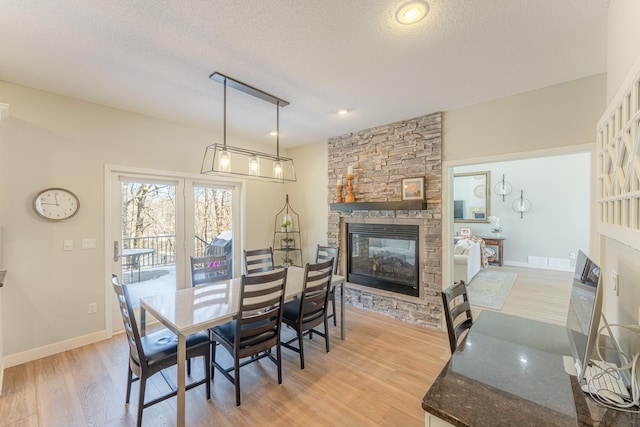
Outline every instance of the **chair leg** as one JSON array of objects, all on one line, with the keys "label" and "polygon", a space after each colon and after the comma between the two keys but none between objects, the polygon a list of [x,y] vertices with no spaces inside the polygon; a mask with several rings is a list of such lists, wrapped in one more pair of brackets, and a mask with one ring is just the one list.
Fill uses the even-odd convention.
[{"label": "chair leg", "polygon": [[140,385],[139,390],[138,408],[137,415],[137,427],[141,427],[142,423],[142,415],[144,407],[144,400],[146,385],[146,378],[143,373],[139,380]]},{"label": "chair leg", "polygon": [[330,350],[329,333],[328,324],[328,320],[325,315],[324,323],[325,331],[325,336],[326,352],[328,353]]},{"label": "chair leg", "polygon": [[240,362],[237,356],[237,354],[234,361],[234,363],[235,383],[236,401],[236,406],[240,406],[241,402],[240,397],[240,365],[239,367]]},{"label": "chair leg", "polygon": [[210,365],[211,363],[210,376],[211,380],[214,380],[215,368],[214,364],[215,360],[217,343],[214,341],[212,341],[211,346],[211,356]]},{"label": "chair leg", "polygon": [[127,403],[127,405],[130,401],[131,383],[132,385],[133,379],[133,373],[130,367],[128,369],[127,387],[126,394],[126,398],[125,403]]},{"label": "chair leg", "polygon": [[204,357],[203,356],[204,361],[205,377],[207,379],[206,384],[206,398],[207,400],[211,400],[211,369],[212,371],[211,363],[210,354]]},{"label": "chair leg", "polygon": [[337,317],[336,308],[335,293],[335,289],[331,292],[330,296],[331,296],[333,319],[334,327],[338,326],[337,325]]},{"label": "chair leg", "polygon": [[276,351],[277,355],[277,362],[278,380],[278,384],[282,384],[282,374],[281,355],[281,346],[279,342],[278,342]]},{"label": "chair leg", "polygon": [[304,369],[304,359],[303,340],[303,333],[300,329],[296,332],[298,333],[298,337],[300,353],[300,361],[301,369]]}]

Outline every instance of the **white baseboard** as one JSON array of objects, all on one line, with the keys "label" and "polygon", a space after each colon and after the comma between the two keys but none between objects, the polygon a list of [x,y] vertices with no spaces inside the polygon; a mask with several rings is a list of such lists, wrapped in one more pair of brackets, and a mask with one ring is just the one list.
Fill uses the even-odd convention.
[{"label": "white baseboard", "polygon": [[107,331],[103,330],[91,334],[55,343],[45,346],[5,356],[2,361],[5,369],[45,357],[60,353],[69,350],[87,345],[107,339],[106,332]]},{"label": "white baseboard", "polygon": [[573,272],[573,269],[569,267],[570,268],[560,266],[544,265],[535,264],[524,262],[510,261],[504,260],[503,265],[507,266],[522,267],[540,269],[558,271]]}]

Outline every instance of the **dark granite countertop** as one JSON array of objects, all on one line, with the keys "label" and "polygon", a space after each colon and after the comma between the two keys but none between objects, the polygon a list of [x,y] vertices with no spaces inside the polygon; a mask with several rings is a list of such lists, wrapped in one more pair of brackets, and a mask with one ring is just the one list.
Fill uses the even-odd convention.
[{"label": "dark granite countertop", "polygon": [[583,393],[575,378],[564,373],[563,356],[570,354],[565,327],[558,326],[485,310],[477,317],[464,345],[455,352],[423,399],[422,406],[425,411],[456,426],[589,426],[640,425],[640,416],[600,408]]}]

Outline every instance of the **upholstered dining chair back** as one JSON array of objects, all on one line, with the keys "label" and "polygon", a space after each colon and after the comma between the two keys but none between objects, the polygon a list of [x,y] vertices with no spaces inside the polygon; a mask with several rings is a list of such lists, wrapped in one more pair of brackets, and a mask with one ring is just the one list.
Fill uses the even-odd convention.
[{"label": "upholstered dining chair back", "polygon": [[460,281],[441,292],[443,302],[444,312],[449,338],[451,352],[453,353],[458,346],[466,330],[470,329],[473,323],[473,318],[465,284],[461,279]]},{"label": "upholstered dining chair back", "polygon": [[[318,263],[332,259],[333,261],[333,274],[338,274],[339,262],[339,248],[329,246],[325,246],[317,245],[316,258],[316,263]],[[330,299],[332,307],[332,312],[328,315],[328,319],[333,318],[333,325],[337,327],[336,307],[335,288],[330,291]]]},{"label": "upholstered dining chair back", "polygon": [[208,255],[210,256],[193,257],[195,256],[190,257],[191,275],[191,282],[192,286],[198,286],[203,284],[220,282],[221,281],[229,280],[230,276],[228,259],[226,255]]},{"label": "upholstered dining chair back", "polygon": [[269,247],[269,248],[250,250],[244,250],[243,255],[244,273],[247,275],[274,270],[273,248]]},{"label": "upholstered dining chair back", "polygon": [[[314,334],[321,336],[325,339],[326,352],[330,351],[327,310],[330,295],[333,270],[333,258],[326,261],[314,264],[307,263],[305,268],[303,288],[301,297],[285,304],[283,322],[296,331],[296,337],[281,344],[287,348],[299,353],[301,369],[304,369],[304,344],[303,336],[308,335],[311,339]],[[320,325],[324,325],[324,333],[316,329]],[[298,340],[298,348],[291,345]]]},{"label": "upholstered dining chair back", "polygon": [[[117,297],[129,347],[129,364],[125,402],[129,404],[132,382],[140,381],[137,415],[137,426],[141,426],[143,409],[177,395],[177,390],[174,384],[164,374],[162,370],[177,364],[177,337],[169,330],[163,329],[141,337],[138,328],[134,314],[133,307],[127,286],[120,284],[117,275],[112,274],[112,285]],[[206,396],[209,401],[211,393],[209,377],[211,372],[210,351],[210,341],[208,335],[202,331],[186,337],[187,360],[196,357],[202,356],[204,361],[205,377],[186,386],[186,390],[204,384],[206,385]],[[172,391],[145,403],[144,399],[147,379],[159,371],[163,376]]]},{"label": "upholstered dining chair back", "polygon": [[339,258],[339,248],[329,246],[325,246],[317,245],[316,258],[315,262],[318,263],[332,259],[333,261],[333,274],[338,274]]},{"label": "upholstered dining chair back", "polygon": [[[240,367],[266,357],[276,364],[278,375],[278,384],[282,384],[281,349],[280,332],[282,320],[287,273],[288,269],[283,269],[273,272],[250,276],[242,275],[239,310],[234,320],[210,329],[211,338],[213,342],[212,349],[212,363],[225,377],[235,385],[236,397],[236,405],[240,406]],[[225,368],[216,361],[216,342],[228,351],[233,358],[235,364],[231,367]],[[276,347],[276,358],[272,352],[272,347]]]}]

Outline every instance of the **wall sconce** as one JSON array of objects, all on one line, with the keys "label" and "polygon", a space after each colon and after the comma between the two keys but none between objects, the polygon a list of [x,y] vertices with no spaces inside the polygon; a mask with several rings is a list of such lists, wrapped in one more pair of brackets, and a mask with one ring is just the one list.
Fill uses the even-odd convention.
[{"label": "wall sconce", "polygon": [[[223,143],[210,144],[206,149],[201,168],[201,174],[213,173],[244,176],[248,178],[281,183],[297,181],[293,162],[291,158],[280,156],[279,147],[279,109],[290,104],[288,102],[220,73],[216,72],[211,75],[210,79],[220,82],[224,85]],[[226,130],[227,85],[253,96],[276,105],[276,155],[227,145]]]},{"label": "wall sconce", "polygon": [[505,176],[506,175],[502,174],[502,181],[498,182],[494,188],[494,193],[497,195],[502,197],[502,201],[504,202],[505,200],[505,196],[511,194],[512,190],[512,188],[511,184],[505,181]]},{"label": "wall sconce", "polygon": [[527,199],[523,197],[523,190],[521,190],[521,194],[520,198],[514,200],[513,204],[512,205],[513,210],[520,213],[521,217],[521,219],[523,218],[523,214],[524,212],[528,212],[531,208],[531,202]]}]

